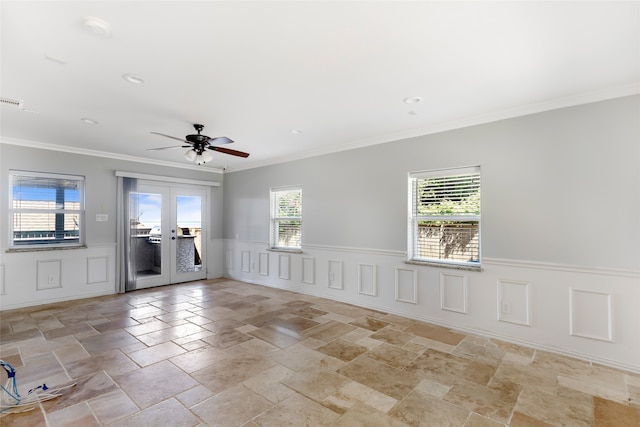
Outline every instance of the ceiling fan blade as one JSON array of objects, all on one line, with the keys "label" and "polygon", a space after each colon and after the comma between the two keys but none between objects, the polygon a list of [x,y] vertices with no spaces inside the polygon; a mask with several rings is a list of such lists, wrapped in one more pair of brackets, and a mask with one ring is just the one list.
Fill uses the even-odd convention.
[{"label": "ceiling fan blade", "polygon": [[209,146],[208,149],[219,152],[236,156],[245,158],[249,156],[249,153],[244,152],[230,149],[216,146]]},{"label": "ceiling fan blade", "polygon": [[227,137],[217,137],[213,138],[209,138],[208,142],[213,145],[226,144],[233,143],[234,141]]},{"label": "ceiling fan blade", "polygon": [[156,135],[158,135],[163,136],[169,138],[183,142],[189,143],[184,139],[175,137],[161,133],[157,132],[149,132]]},{"label": "ceiling fan blade", "polygon": [[156,151],[169,149],[182,148],[191,148],[191,146],[189,145],[185,145],[181,146],[173,146],[156,148],[152,148],[145,150],[148,151]]}]

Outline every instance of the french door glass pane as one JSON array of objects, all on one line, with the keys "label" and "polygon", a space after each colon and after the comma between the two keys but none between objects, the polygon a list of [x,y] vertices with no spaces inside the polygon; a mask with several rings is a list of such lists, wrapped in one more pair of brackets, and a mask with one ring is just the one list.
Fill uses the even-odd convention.
[{"label": "french door glass pane", "polygon": [[150,193],[131,193],[130,198],[130,216],[131,238],[132,251],[135,255],[135,261],[137,276],[140,278],[162,274],[162,242],[161,238],[162,222],[162,195]]},{"label": "french door glass pane", "polygon": [[202,198],[199,196],[193,196],[177,195],[176,200],[177,228],[176,253],[176,269],[178,273],[182,273],[198,271],[202,270],[202,262],[201,258],[202,250],[201,234],[202,230],[201,216],[202,208]]}]

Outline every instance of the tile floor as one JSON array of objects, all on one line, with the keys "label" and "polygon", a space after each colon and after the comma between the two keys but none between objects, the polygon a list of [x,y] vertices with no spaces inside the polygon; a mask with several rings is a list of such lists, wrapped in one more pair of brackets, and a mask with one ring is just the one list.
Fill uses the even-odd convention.
[{"label": "tile floor", "polygon": [[640,375],[634,374],[476,336],[468,335],[414,320],[315,297],[222,279],[1,312],[1,359],[15,367],[21,392],[44,383],[50,387],[76,383],[60,396],[22,414],[4,414],[0,419],[1,426],[324,426],[640,426]]}]

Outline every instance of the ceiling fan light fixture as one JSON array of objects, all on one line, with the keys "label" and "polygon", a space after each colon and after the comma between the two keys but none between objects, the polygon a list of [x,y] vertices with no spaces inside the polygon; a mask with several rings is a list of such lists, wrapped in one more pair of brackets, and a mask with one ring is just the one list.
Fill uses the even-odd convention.
[{"label": "ceiling fan light fixture", "polygon": [[214,156],[213,155],[210,151],[204,151],[201,156],[202,156],[203,163],[204,162],[208,162],[212,160],[213,160]]},{"label": "ceiling fan light fixture", "polygon": [[192,161],[193,161],[196,159],[197,153],[192,149],[191,149],[186,152],[185,152],[184,156],[187,160]]}]

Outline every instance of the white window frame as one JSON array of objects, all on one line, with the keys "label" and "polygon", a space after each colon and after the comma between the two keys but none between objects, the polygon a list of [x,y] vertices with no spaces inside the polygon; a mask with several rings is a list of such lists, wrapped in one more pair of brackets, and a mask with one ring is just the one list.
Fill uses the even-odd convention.
[{"label": "white window frame", "polygon": [[[433,264],[438,266],[475,269],[481,269],[481,206],[479,214],[418,215],[417,211],[417,183],[420,179],[443,178],[465,175],[476,175],[480,181],[478,185],[481,194],[481,171],[480,166],[468,166],[470,167],[452,168],[414,172],[408,173],[408,252],[407,250],[408,262],[412,263],[427,264]],[[469,261],[454,260],[444,258],[426,257],[420,256],[418,248],[418,227],[419,221],[475,222],[478,224],[477,249],[477,260]]]},{"label": "white window frame", "polygon": [[[85,209],[85,180],[84,176],[47,173],[14,170],[10,170],[8,176],[9,195],[8,199],[9,205],[8,213],[9,227],[9,249],[18,250],[49,249],[73,247],[84,247]],[[24,200],[14,198],[14,187],[17,179],[30,179],[28,178],[43,179],[59,180],[60,184],[64,181],[74,181],[79,191],[78,209],[71,209],[56,205],[40,208],[32,206],[16,206],[15,202],[20,202]],[[78,238],[67,238],[45,237],[41,238],[33,237],[31,243],[14,237],[15,228],[15,214],[25,214],[64,215],[74,215],[73,219],[78,227]]]},{"label": "white window frame", "polygon": [[[302,230],[303,219],[302,214],[302,186],[296,185],[297,186],[275,187],[270,189],[270,212],[269,235],[269,248],[272,250],[295,251],[301,251],[302,247],[302,239],[303,235]],[[291,192],[300,192],[301,203],[300,210],[300,216],[278,216],[278,211],[277,207],[278,195],[282,193],[288,193]],[[300,245],[296,246],[287,246],[279,245],[279,229],[278,225],[280,221],[290,221],[295,220],[300,221]]]}]

